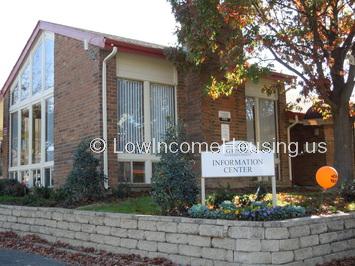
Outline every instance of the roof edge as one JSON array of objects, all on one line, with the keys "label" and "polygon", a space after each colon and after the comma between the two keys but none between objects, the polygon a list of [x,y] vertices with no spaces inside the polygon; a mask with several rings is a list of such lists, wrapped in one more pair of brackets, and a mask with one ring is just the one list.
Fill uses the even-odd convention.
[{"label": "roof edge", "polygon": [[106,47],[110,47],[114,46],[118,47],[119,51],[125,52],[129,52],[139,54],[154,56],[162,58],[165,58],[164,49],[162,48],[156,48],[143,46],[136,44],[126,42],[113,39],[109,38],[105,38],[105,41]]}]

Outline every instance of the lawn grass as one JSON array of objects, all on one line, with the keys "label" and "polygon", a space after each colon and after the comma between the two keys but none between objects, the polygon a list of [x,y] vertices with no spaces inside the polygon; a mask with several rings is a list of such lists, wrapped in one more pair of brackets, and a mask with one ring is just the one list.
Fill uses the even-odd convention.
[{"label": "lawn grass", "polygon": [[0,204],[21,204],[23,197],[19,197],[6,195],[0,195]]},{"label": "lawn grass", "polygon": [[80,207],[77,209],[84,210],[94,211],[107,212],[127,213],[136,214],[143,214],[156,215],[160,214],[160,208],[155,204],[150,196],[142,196],[135,198],[129,198],[121,201],[107,202],[102,202]]}]

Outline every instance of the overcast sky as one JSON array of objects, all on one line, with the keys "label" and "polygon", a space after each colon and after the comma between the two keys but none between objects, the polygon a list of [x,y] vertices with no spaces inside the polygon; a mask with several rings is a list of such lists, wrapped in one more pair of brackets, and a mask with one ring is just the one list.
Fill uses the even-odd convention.
[{"label": "overcast sky", "polygon": [[[82,0],[7,0],[1,2],[0,17],[0,34],[1,38],[0,51],[0,89],[2,87],[28,39],[38,20],[42,20],[111,34],[166,45],[172,45],[176,44],[176,37],[174,34],[176,24],[170,6],[166,0],[108,0],[104,1]],[[294,91],[288,94],[289,100],[295,99],[300,92]]]}]

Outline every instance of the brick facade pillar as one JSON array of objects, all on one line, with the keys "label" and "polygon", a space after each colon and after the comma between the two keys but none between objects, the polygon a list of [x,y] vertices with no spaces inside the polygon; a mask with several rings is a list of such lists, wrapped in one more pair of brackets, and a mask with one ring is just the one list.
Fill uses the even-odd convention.
[{"label": "brick facade pillar", "polygon": [[73,158],[73,153],[82,139],[87,138],[90,139],[101,136],[101,91],[99,70],[100,60],[100,48],[90,45],[88,50],[84,50],[83,42],[56,34],[55,37],[55,68],[54,103],[55,107],[54,118],[54,167],[53,180],[56,187],[63,185],[68,175],[72,168]]}]

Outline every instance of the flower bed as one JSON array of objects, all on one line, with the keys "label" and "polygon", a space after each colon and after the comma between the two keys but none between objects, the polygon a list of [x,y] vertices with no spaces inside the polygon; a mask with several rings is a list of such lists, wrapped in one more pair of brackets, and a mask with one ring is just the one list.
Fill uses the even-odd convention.
[{"label": "flower bed", "polygon": [[293,218],[302,217],[306,215],[305,208],[298,206],[285,206],[269,207],[266,203],[260,202],[254,202],[248,206],[242,207],[236,207],[231,201],[225,201],[220,204],[218,209],[210,209],[204,205],[198,204],[193,206],[189,209],[189,213],[190,217],[196,218],[219,219],[237,220],[260,221],[267,221],[288,219]]}]

